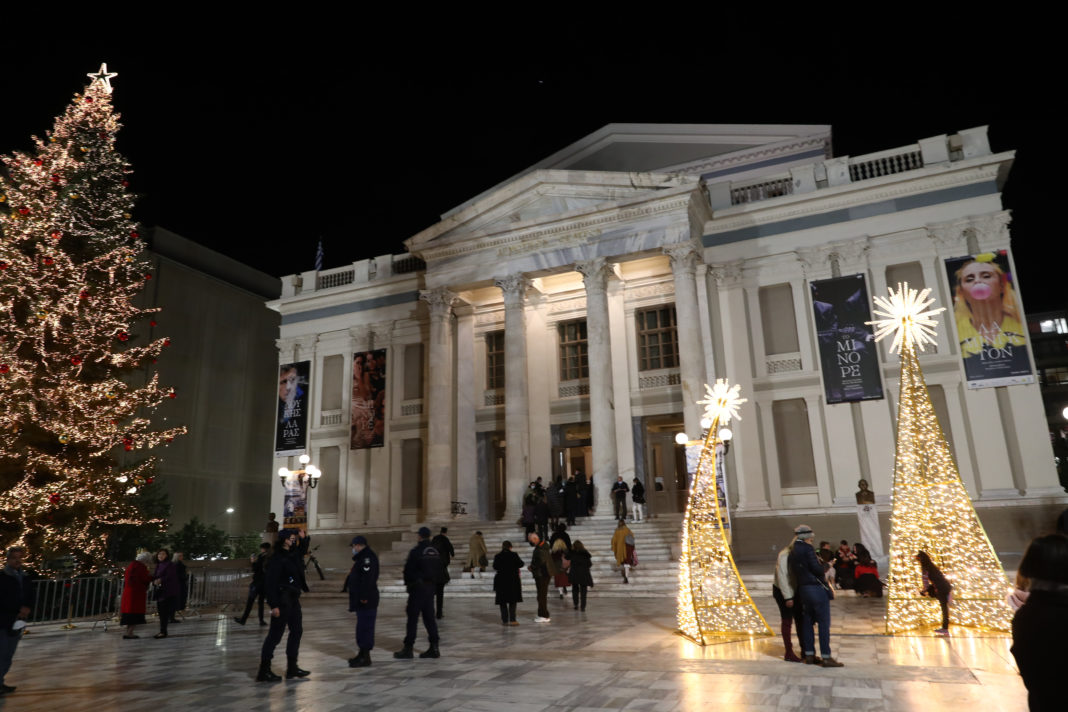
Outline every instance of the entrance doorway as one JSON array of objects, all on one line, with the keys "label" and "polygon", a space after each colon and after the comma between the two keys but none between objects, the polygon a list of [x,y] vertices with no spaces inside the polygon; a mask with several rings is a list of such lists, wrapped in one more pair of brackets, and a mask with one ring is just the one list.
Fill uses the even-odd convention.
[{"label": "entrance doorway", "polygon": [[685,447],[674,442],[676,434],[684,431],[683,414],[648,417],[644,419],[645,430],[644,455],[646,496],[650,504],[650,511],[656,513],[677,513],[685,511],[688,494],[688,489],[685,458]]},{"label": "entrance doorway", "polygon": [[565,481],[571,476],[586,478],[592,475],[592,442],[589,422],[552,426],[552,481],[561,478]]}]

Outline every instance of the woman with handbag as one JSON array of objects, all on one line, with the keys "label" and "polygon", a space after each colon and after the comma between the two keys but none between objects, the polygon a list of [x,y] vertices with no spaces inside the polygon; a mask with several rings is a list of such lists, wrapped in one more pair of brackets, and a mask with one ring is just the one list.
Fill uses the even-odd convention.
[{"label": "woman with handbag", "polygon": [[157,563],[154,574],[155,595],[160,627],[160,631],[154,637],[159,639],[168,637],[167,626],[176,608],[180,595],[180,587],[177,568],[171,559],[168,549],[160,549],[157,554]]},{"label": "woman with handbag", "polygon": [[635,539],[632,531],[628,528],[624,519],[620,519],[611,541],[611,546],[616,562],[621,568],[624,584],[629,583],[627,567],[634,568],[637,564]]}]

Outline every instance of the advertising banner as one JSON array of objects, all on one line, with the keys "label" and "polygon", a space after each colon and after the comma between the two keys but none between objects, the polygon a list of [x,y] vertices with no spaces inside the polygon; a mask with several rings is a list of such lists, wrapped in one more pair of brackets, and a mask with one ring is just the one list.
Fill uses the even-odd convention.
[{"label": "advertising banner", "polygon": [[1015,289],[1007,252],[1000,251],[947,259],[946,267],[953,298],[953,316],[968,388],[978,388],[1033,383],[1035,379],[1031,368],[1022,309]]},{"label": "advertising banner", "polygon": [[385,401],[386,397],[386,348],[377,350],[355,353],[353,357],[353,381],[351,405],[351,438],[350,449],[363,449],[384,446]]},{"label": "advertising banner", "polygon": [[884,398],[877,351],[872,328],[864,322],[871,321],[869,300],[863,273],[829,279],[812,281],[810,285],[826,402],[831,404]]},{"label": "advertising banner", "polygon": [[289,477],[284,484],[284,505],[283,528],[294,529],[307,529],[307,478]]},{"label": "advertising banner", "polygon": [[[730,536],[731,525],[729,510],[727,503],[727,485],[725,467],[725,448],[721,441],[715,444],[715,470],[716,492],[720,514],[720,526]],[[685,449],[685,454],[689,486],[693,487],[704,443],[703,439],[687,442]]]},{"label": "advertising banner", "polygon": [[276,428],[275,457],[303,454],[307,446],[307,428],[310,361],[280,365]]}]

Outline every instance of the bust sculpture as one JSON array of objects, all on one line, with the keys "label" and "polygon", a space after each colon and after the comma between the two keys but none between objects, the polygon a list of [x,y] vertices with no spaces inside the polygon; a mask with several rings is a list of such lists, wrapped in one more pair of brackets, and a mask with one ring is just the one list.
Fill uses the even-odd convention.
[{"label": "bust sculpture", "polygon": [[859,490],[855,494],[857,504],[875,504],[875,497],[874,492],[869,489],[868,481],[861,479],[858,483]]}]

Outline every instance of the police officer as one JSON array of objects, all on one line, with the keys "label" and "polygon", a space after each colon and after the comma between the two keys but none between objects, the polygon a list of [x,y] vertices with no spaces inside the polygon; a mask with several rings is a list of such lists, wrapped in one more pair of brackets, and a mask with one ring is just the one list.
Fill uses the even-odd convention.
[{"label": "police officer", "polygon": [[358,655],[348,661],[350,667],[364,667],[372,665],[369,653],[373,648],[376,617],[379,598],[377,583],[379,572],[379,564],[378,557],[368,545],[366,538],[362,536],[355,536],[351,542],[354,564],[347,578],[347,589],[349,593],[349,612],[356,612],[356,641],[358,648]]},{"label": "police officer", "polygon": [[435,615],[435,594],[436,584],[441,575],[442,563],[440,554],[430,541],[431,531],[426,527],[421,527],[418,531],[419,541],[409,554],[403,570],[403,576],[408,594],[406,635],[403,642],[403,649],[394,653],[394,659],[412,659],[418,619],[421,613],[429,640],[429,648],[418,656],[422,658],[440,658],[438,646],[439,638]]},{"label": "police officer", "polygon": [[286,679],[301,678],[310,675],[309,671],[300,669],[297,662],[302,631],[302,612],[299,600],[300,594],[309,590],[305,581],[303,560],[311,540],[303,530],[283,529],[279,533],[274,552],[267,561],[265,579],[265,596],[271,611],[270,628],[261,650],[261,662],[256,681],[278,681],[282,678],[273,673],[270,667],[274,649],[281,640],[284,630],[288,625],[289,633],[286,649],[287,660]]}]

